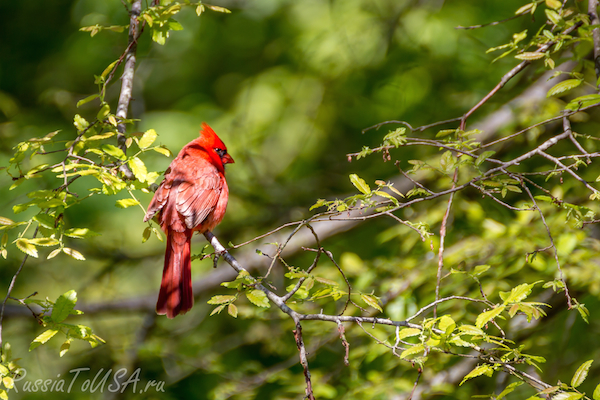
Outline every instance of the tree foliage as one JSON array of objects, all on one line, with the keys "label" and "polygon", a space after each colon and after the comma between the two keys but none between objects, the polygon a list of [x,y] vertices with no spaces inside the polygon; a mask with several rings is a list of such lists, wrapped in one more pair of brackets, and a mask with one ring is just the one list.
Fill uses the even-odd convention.
[{"label": "tree foliage", "polygon": [[[595,338],[599,292],[597,220],[597,120],[600,37],[597,1],[489,1],[485,7],[469,2],[358,0],[287,2],[219,3],[132,0],[51,5],[49,15],[34,16],[26,3],[0,4],[0,13],[14,17],[3,27],[16,39],[0,48],[9,61],[0,78],[2,205],[0,209],[0,249],[6,293],[0,317],[2,397],[36,398],[48,390],[66,398],[86,398],[111,377],[116,385],[101,392],[105,397],[282,398],[424,398],[442,394],[454,397],[600,399]],[[163,251],[162,234],[155,222],[142,223],[143,211],[172,154],[191,138],[202,120],[210,121],[237,161],[227,172],[232,194],[225,222],[196,245],[194,287],[197,305],[191,312],[172,321],[154,315],[154,306]],[[37,34],[21,28],[30,18],[37,19]]]}]

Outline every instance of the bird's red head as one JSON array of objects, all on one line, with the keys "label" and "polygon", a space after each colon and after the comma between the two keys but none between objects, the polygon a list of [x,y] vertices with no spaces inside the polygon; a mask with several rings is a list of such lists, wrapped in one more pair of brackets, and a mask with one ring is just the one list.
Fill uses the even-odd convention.
[{"label": "bird's red head", "polygon": [[226,146],[208,124],[203,121],[200,133],[200,137],[196,140],[199,145],[207,151],[213,161],[215,161],[215,165],[219,166],[222,168],[224,164],[230,163],[234,163],[233,158],[228,154]]}]

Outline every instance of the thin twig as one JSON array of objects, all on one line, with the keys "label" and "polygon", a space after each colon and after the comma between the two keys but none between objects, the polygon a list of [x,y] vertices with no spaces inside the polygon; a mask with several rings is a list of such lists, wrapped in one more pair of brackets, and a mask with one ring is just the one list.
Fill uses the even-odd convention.
[{"label": "thin twig", "polygon": [[[132,96],[134,75],[136,60],[137,43],[140,33],[140,26],[138,18],[141,14],[142,0],[133,0],[131,5],[130,14],[129,39],[128,49],[125,56],[125,65],[121,79],[122,81],[120,94],[116,114],[121,120],[116,127],[118,132],[117,139],[118,146],[125,154],[127,149],[125,136],[126,130],[124,121],[127,117],[128,109]],[[127,179],[134,179],[135,177],[132,172],[126,164],[122,164],[119,169]]]},{"label": "thin twig", "polygon": [[[503,76],[498,84],[483,98],[479,102],[463,115],[460,125],[460,130],[464,131],[466,128],[466,122],[469,117],[484,104],[502,88],[514,77],[528,66],[532,61],[526,60],[520,63]],[[539,47],[534,53],[545,53],[551,47],[556,44],[556,41],[550,41]],[[579,28],[583,22],[579,22],[564,30],[560,35],[567,35]]]},{"label": "thin twig", "polygon": [[[8,288],[7,293],[2,303],[0,311],[0,353],[3,353],[3,342],[2,338],[3,318],[5,310],[6,304],[11,295],[12,291],[14,288],[17,278],[22,270],[29,256],[30,255],[26,254],[25,255],[19,267],[16,272],[13,276],[10,283]],[[32,238],[36,238],[39,228],[39,224],[35,230],[33,234]]]},{"label": "thin twig", "polygon": [[[454,197],[454,192],[452,192],[449,197],[446,210],[441,224],[440,231],[440,240],[438,256],[438,266],[436,279],[435,296],[435,301],[439,300],[439,294],[441,282],[441,275],[444,263],[443,260],[444,246],[447,229],[447,224]],[[456,167],[454,171],[453,179],[452,184],[452,188],[455,188],[458,177],[458,167]],[[435,305],[433,312],[433,319],[437,318],[437,305]]]}]

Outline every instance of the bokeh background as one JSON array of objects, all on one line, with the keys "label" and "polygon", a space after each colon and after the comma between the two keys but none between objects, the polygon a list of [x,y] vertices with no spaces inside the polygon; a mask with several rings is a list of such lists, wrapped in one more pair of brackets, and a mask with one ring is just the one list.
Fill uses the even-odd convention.
[{"label": "bokeh background", "polygon": [[[538,27],[544,20],[526,17],[483,29],[461,30],[455,28],[509,18],[524,2],[517,0],[475,2],[462,0],[222,0],[215,4],[230,8],[231,14],[206,11],[200,18],[186,6],[175,18],[185,29],[172,33],[164,47],[152,42],[146,33],[140,40],[130,117],[139,119],[134,131],[157,130],[159,142],[175,153],[197,135],[201,122],[208,122],[227,145],[236,162],[227,169],[231,200],[226,218],[215,232],[222,242],[241,243],[285,223],[312,215],[308,208],[320,198],[331,199],[355,192],[347,174],[357,173],[367,181],[395,179],[399,169],[376,155],[349,163],[345,154],[379,144],[388,128],[361,133],[363,129],[386,120],[403,120],[417,126],[460,116],[487,93],[516,62],[511,56],[491,64],[496,54],[485,54],[488,48],[509,42],[513,33]],[[141,381],[165,380],[165,393],[53,393],[54,398],[302,398],[304,381],[291,331],[294,327],[276,310],[260,310],[242,301],[238,320],[223,314],[207,317],[213,307],[205,303],[211,295],[229,293],[215,284],[202,293],[191,312],[174,320],[153,316],[153,309],[104,309],[81,317],[108,343],[95,349],[78,342],[65,357],[58,359],[59,339],[28,353],[29,343],[41,330],[31,316],[7,315],[3,334],[31,378],[51,379],[74,368],[91,367],[83,376],[92,377],[102,368],[141,367]],[[77,101],[98,91],[93,79],[122,54],[128,35],[106,31],[92,37],[78,28],[90,25],[126,25],[128,17],[121,1],[63,0],[42,3],[27,0],[0,2],[0,166],[6,165],[16,143],[57,130],[74,137],[73,114],[93,119],[98,109],[95,101],[76,109]],[[68,224],[89,227],[102,236],[71,244],[87,257],[82,263],[62,255],[50,260],[29,258],[13,294],[22,298],[36,291],[52,299],[73,288],[82,304],[93,305],[157,296],[165,246],[154,237],[142,245],[142,208],[116,209],[115,197],[94,196],[66,214]],[[355,287],[366,293],[393,294],[385,315],[403,319],[431,300],[436,263],[428,243],[422,243],[414,232],[383,219],[363,223],[346,233],[329,237],[323,244],[334,252]],[[358,327],[349,328],[350,368],[343,365],[343,351],[334,326],[316,322],[305,326],[316,398],[403,399],[412,388],[417,371],[368,338]],[[510,289],[509,281],[528,281],[524,274],[554,279],[555,265],[541,254],[533,266],[525,266],[524,253],[532,249],[514,238],[526,238],[544,247],[544,231],[531,232],[528,218],[512,221],[514,214],[475,195],[463,197],[456,209],[449,238],[448,265],[493,263],[500,270],[484,282],[489,291]],[[565,306],[560,301],[543,327],[515,328],[529,348],[549,359],[544,378],[567,381],[580,362],[597,354],[598,324],[585,325],[575,313],[563,313]],[[591,251],[596,245],[586,232],[570,232],[560,247],[567,254],[586,240],[587,250],[573,276],[590,309],[597,309],[599,285]],[[29,218],[28,212],[15,216],[11,207],[26,200],[27,191],[58,186],[58,180],[37,179],[9,192],[10,177],[0,174],[0,215],[14,219]],[[440,384],[422,398],[465,398],[494,392],[494,380],[483,380],[457,388],[451,384]],[[534,68],[513,81],[472,119],[477,120],[525,90],[542,68]],[[406,211],[404,217],[428,223],[435,232],[445,209],[444,201]],[[6,288],[23,256],[13,245],[7,260],[0,260],[0,283]],[[427,156],[429,150],[412,147],[392,154],[400,162]],[[506,130],[526,124],[537,114],[556,106],[552,101],[508,124]],[[144,159],[149,168],[164,172],[171,159],[150,153]],[[477,293],[477,286],[457,280],[449,283],[445,292]],[[211,260],[193,262],[194,280],[213,273]],[[428,376],[452,369],[457,360],[441,357]],[[115,109],[120,85],[116,78],[106,98]],[[311,257],[300,253],[290,257],[292,265],[308,267]],[[13,398],[42,399],[46,394],[20,392]],[[330,264],[322,268],[325,277],[340,279]],[[274,273],[273,284],[283,289],[282,271]],[[453,310],[460,316],[477,315],[478,309]],[[199,253],[206,241],[198,236],[192,249]],[[140,200],[146,206],[152,196],[146,193]],[[564,216],[550,222],[563,227]],[[509,377],[503,376],[495,382],[501,387]],[[270,264],[266,257],[258,271]]]}]

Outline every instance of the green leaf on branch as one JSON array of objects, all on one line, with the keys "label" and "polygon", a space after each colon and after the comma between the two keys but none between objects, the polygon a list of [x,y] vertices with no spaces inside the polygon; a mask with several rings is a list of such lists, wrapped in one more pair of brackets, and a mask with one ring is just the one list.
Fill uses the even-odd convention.
[{"label": "green leaf on branch", "polygon": [[140,139],[138,144],[140,149],[145,149],[152,145],[158,136],[155,130],[154,129],[150,129],[145,132],[144,133]]},{"label": "green leaf on branch", "polygon": [[17,248],[28,255],[37,258],[38,256],[38,252],[36,246],[31,243],[30,243],[28,239],[26,239],[20,238],[22,239],[17,239],[16,242]]},{"label": "green leaf on branch", "polygon": [[30,351],[31,351],[41,345],[44,344],[59,332],[58,330],[54,329],[48,329],[39,335],[34,339],[30,345],[29,350]]},{"label": "green leaf on branch", "polygon": [[76,103],[76,107],[78,108],[82,105],[94,100],[99,97],[99,94],[94,94],[80,100]]},{"label": "green leaf on branch", "polygon": [[64,234],[69,237],[76,238],[82,238],[80,239],[88,238],[96,236],[100,236],[100,234],[91,230],[87,228],[71,228],[64,231]]},{"label": "green leaf on branch", "polygon": [[126,160],[127,158],[123,151],[119,148],[113,145],[109,144],[106,144],[102,146],[102,150],[106,153],[120,160]]},{"label": "green leaf on branch", "polygon": [[400,354],[400,358],[406,359],[407,358],[414,355],[425,351],[425,346],[421,343],[414,346],[410,347],[405,350]]},{"label": "green leaf on branch", "polygon": [[525,52],[515,55],[515,58],[522,60],[531,61],[540,59],[544,57],[545,55],[544,53],[528,52]]},{"label": "green leaf on branch", "polygon": [[361,294],[361,299],[369,306],[376,309],[381,312],[383,312],[382,308],[379,304],[378,300],[375,296],[366,294]]},{"label": "green leaf on branch", "polygon": [[[77,293],[73,290],[71,290],[58,297],[52,309],[51,317],[54,322],[59,323],[63,321],[71,314],[72,314],[77,302]],[[77,312],[74,314],[78,314]]]},{"label": "green leaf on branch", "polygon": [[8,218],[0,216],[0,225],[10,226],[15,224],[15,222]]},{"label": "green leaf on branch", "polygon": [[498,316],[504,311],[505,307],[506,306],[502,305],[494,308],[485,312],[484,312],[477,316],[476,321],[476,325],[478,328],[482,328],[484,326],[491,320]]},{"label": "green leaf on branch", "polygon": [[236,297],[232,295],[214,295],[207,303],[209,304],[216,305],[229,303],[234,300],[235,300]]},{"label": "green leaf on branch", "polygon": [[546,97],[549,97],[558,95],[580,86],[584,81],[581,79],[567,79],[553,86],[547,93]]},{"label": "green leaf on branch", "polygon": [[500,292],[499,294],[505,304],[520,302],[521,301],[528,297],[531,292],[532,288],[533,288],[537,282],[532,284],[523,284],[519,285],[511,290],[511,292]]},{"label": "green leaf on branch", "polygon": [[465,376],[459,385],[460,386],[465,382],[470,379],[483,375],[490,377],[493,375],[494,369],[490,365],[486,364],[482,365],[480,365],[475,368]]},{"label": "green leaf on branch", "polygon": [[589,361],[584,362],[576,371],[571,381],[571,385],[574,389],[575,388],[581,385],[586,378],[588,374],[590,368],[594,360],[587,360]]},{"label": "green leaf on branch", "polygon": [[495,151],[486,151],[479,155],[475,161],[475,165],[478,166],[480,166],[483,162],[496,153]]},{"label": "green leaf on branch", "polygon": [[140,204],[139,201],[136,200],[131,198],[126,198],[128,199],[124,199],[118,200],[116,202],[116,206],[120,208],[126,208]]},{"label": "green leaf on branch", "polygon": [[350,174],[349,176],[352,183],[359,191],[366,195],[370,194],[371,190],[368,184],[361,178],[356,174]]},{"label": "green leaf on branch", "polygon": [[89,122],[78,114],[77,113],[74,117],[74,124],[78,131],[82,131],[89,127]]},{"label": "green leaf on branch", "polygon": [[246,296],[250,302],[257,306],[265,308],[269,308],[270,304],[268,299],[265,293],[261,290],[256,289],[246,292]]},{"label": "green leaf on branch", "polygon": [[147,180],[148,174],[147,169],[145,165],[142,160],[137,157],[132,157],[128,162],[128,164],[135,177],[141,182],[145,182]]},{"label": "green leaf on branch", "polygon": [[77,260],[83,261],[85,258],[80,252],[71,248],[66,247],[61,250],[64,252],[64,253]]},{"label": "green leaf on branch", "polygon": [[101,121],[105,119],[108,115],[110,112],[110,108],[109,104],[105,103],[103,103],[101,108],[97,114],[97,119]]},{"label": "green leaf on branch", "polygon": [[29,239],[28,242],[34,245],[39,246],[54,246],[59,244],[60,243],[57,239],[51,238],[36,238],[32,239]]},{"label": "green leaf on branch", "polygon": [[590,94],[588,95],[580,96],[570,101],[565,108],[566,110],[575,111],[580,109],[586,107],[600,103],[600,94]]}]

